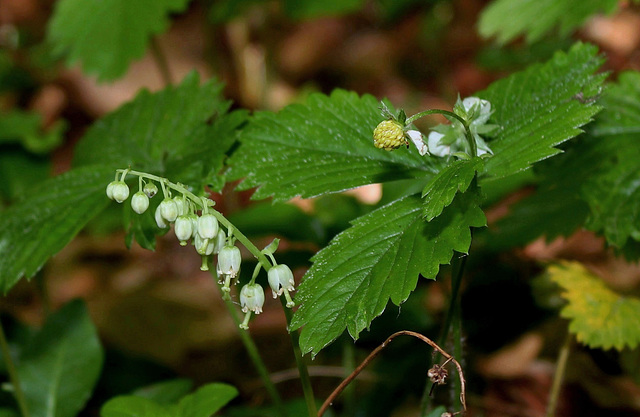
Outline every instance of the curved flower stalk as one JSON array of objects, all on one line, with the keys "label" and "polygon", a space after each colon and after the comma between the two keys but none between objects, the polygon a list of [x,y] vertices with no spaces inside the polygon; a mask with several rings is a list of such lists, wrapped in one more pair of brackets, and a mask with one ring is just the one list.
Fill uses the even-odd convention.
[{"label": "curved flower stalk", "polygon": [[216,263],[215,269],[225,299],[230,299],[231,285],[237,284],[242,258],[240,250],[236,245],[236,241],[240,243],[259,260],[250,282],[241,289],[239,296],[241,308],[247,314],[239,327],[247,330],[251,314],[261,314],[264,301],[264,290],[255,281],[262,267],[268,272],[270,284],[275,273],[283,276],[276,286],[271,285],[275,295],[285,295],[287,301],[286,305],[289,309],[295,305],[289,293],[295,290],[295,283],[290,269],[285,265],[278,265],[273,255],[278,245],[277,239],[261,252],[219,212],[213,208],[215,203],[207,197],[195,195],[183,185],[170,182],[168,179],[149,174],[128,169],[118,169],[115,180],[108,184],[105,192],[109,198],[122,204],[129,196],[130,190],[125,181],[127,175],[137,176],[139,189],[131,199],[132,209],[139,214],[145,213],[149,207],[149,199],[154,197],[159,191],[157,184],[159,184],[163,197],[154,214],[156,223],[159,228],[166,228],[173,224],[175,234],[181,245],[186,247],[190,242],[202,259],[201,270],[207,271],[212,261]]}]

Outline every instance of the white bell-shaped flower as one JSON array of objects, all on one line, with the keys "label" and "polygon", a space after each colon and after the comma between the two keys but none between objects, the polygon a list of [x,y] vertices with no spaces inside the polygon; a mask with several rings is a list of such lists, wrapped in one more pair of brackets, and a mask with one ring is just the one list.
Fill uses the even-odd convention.
[{"label": "white bell-shaped flower", "polygon": [[240,269],[241,261],[241,255],[240,250],[236,246],[230,245],[225,245],[220,251],[218,255],[218,264],[220,268],[221,273],[234,279],[238,274]]},{"label": "white bell-shaped flower", "polygon": [[281,296],[284,291],[294,291],[295,287],[295,283],[292,271],[287,265],[283,264],[278,265],[274,266],[268,271],[268,281],[270,286],[272,290],[273,298],[277,298],[280,294]]},{"label": "white bell-shaped flower", "polygon": [[246,312],[251,311],[257,314],[262,313],[262,308],[264,304],[265,298],[265,294],[263,288],[258,284],[248,284],[243,286],[240,292],[240,302],[243,312],[248,313]]},{"label": "white bell-shaped flower", "polygon": [[174,201],[170,198],[165,198],[160,204],[159,209],[160,207],[160,212],[163,219],[169,222],[175,221],[178,216],[178,208]]},{"label": "white bell-shaped flower", "polygon": [[137,191],[132,197],[131,204],[133,210],[138,214],[142,214],[148,209],[149,205],[149,199],[145,193],[141,191]]},{"label": "white bell-shaped flower", "polygon": [[192,230],[193,224],[189,216],[183,215],[176,218],[174,229],[175,234],[179,241],[181,246],[185,246],[192,235]]},{"label": "white bell-shaped flower", "polygon": [[214,215],[207,213],[209,214],[204,214],[198,218],[198,234],[204,239],[212,239],[216,237],[219,228],[218,221]]}]

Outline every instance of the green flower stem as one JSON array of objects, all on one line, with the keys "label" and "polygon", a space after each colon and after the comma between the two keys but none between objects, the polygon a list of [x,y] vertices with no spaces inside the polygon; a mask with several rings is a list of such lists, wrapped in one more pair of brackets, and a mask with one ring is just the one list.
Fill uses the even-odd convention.
[{"label": "green flower stem", "polygon": [[[318,414],[317,408],[313,391],[307,366],[304,360],[299,344],[299,335],[297,331],[289,331],[295,358],[299,373],[309,417],[316,417]],[[288,330],[293,314],[292,310],[286,307],[285,302],[282,298],[280,298],[287,322],[287,328]]]},{"label": "green flower stem", "polygon": [[261,357],[257,347],[255,344],[248,331],[241,330],[239,326],[243,323],[238,315],[238,313],[234,304],[230,298],[224,299],[228,311],[238,330],[238,333],[243,344],[267,391],[280,417],[288,417],[287,413],[281,398],[274,384],[271,379],[265,364]]},{"label": "green flower stem", "polygon": [[477,145],[470,130],[468,123],[461,117],[453,112],[444,110],[436,109],[428,110],[416,114],[407,119],[405,125],[407,126],[416,120],[425,116],[433,114],[440,114],[452,117],[459,121],[463,126],[465,130],[465,135],[469,144],[471,151],[471,156],[473,157],[477,156]]},{"label": "green flower stem", "polygon": [[564,379],[568,359],[571,349],[573,338],[571,334],[567,332],[567,335],[559,353],[554,376],[552,387],[550,392],[548,404],[545,416],[548,417],[554,417],[557,406],[559,397]]},{"label": "green flower stem", "polygon": [[6,339],[2,324],[0,321],[0,347],[9,375],[12,387],[12,391],[18,405],[22,417],[29,417],[30,415],[27,405],[26,398],[22,389],[14,362],[12,358],[8,343]]},{"label": "green flower stem", "polygon": [[[452,289],[449,307],[441,333],[438,342],[439,346],[445,346],[447,340],[456,314],[459,308],[458,304],[459,292],[462,280],[464,270],[468,256],[454,251],[453,269],[452,274]],[[421,416],[427,416],[431,400],[430,394],[432,387],[432,383],[428,380],[427,384],[426,384],[421,403]],[[454,352],[454,356],[460,353]]]},{"label": "green flower stem", "polygon": [[[230,221],[226,219],[223,215],[216,210],[212,210],[210,214],[215,216],[219,223],[223,224],[229,231],[233,230],[233,235],[237,240],[241,242],[243,246],[253,254],[267,271],[272,267],[272,265],[264,254],[243,234],[232,225]],[[180,184],[176,184],[169,181],[165,178],[142,172],[131,170],[119,170],[117,172],[126,172],[129,174],[136,175],[159,182],[163,188],[166,186],[182,194],[190,199],[204,210],[208,206],[204,203],[202,198],[197,196]]]}]

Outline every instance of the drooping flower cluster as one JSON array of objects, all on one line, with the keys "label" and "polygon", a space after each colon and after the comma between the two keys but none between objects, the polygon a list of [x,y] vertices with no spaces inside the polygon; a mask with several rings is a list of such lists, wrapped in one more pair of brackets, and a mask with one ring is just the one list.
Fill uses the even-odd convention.
[{"label": "drooping flower cluster", "polygon": [[[163,199],[157,207],[154,214],[157,226],[162,229],[174,224],[174,232],[181,245],[185,246],[191,243],[202,259],[201,270],[207,271],[212,260],[217,254],[216,273],[224,299],[230,299],[231,285],[238,282],[242,258],[240,250],[235,244],[237,239],[233,232],[242,236],[224,216],[213,208],[214,202],[206,197],[197,197],[182,185],[171,183],[167,179],[140,172],[129,170],[117,170],[115,180],[108,184],[106,191],[108,197],[120,203],[124,202],[129,196],[129,187],[125,182],[126,175],[137,175],[139,179],[139,191],[133,194],[131,201],[132,210],[139,214],[145,213],[150,205],[150,201],[158,192],[158,188],[154,181],[159,183],[162,189]],[[289,293],[295,290],[293,276],[288,266],[277,264],[273,255],[278,243],[277,239],[261,252],[247,240],[245,244],[248,250],[261,260],[250,282],[242,287],[239,296],[242,311],[247,314],[240,327],[247,330],[251,314],[261,314],[264,301],[264,288],[255,282],[261,267],[268,270],[269,283],[275,297],[285,294],[287,308],[295,305]],[[171,190],[178,192],[177,196],[172,196]],[[273,265],[266,259],[267,255],[271,258]],[[224,222],[224,229],[219,223]]]}]

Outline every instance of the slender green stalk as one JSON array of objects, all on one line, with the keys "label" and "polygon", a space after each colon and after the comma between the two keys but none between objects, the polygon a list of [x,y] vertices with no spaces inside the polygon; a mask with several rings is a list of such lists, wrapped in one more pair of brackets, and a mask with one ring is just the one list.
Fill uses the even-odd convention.
[{"label": "slender green stalk", "polygon": [[13,360],[11,354],[1,321],[0,322],[0,349],[4,358],[12,385],[12,391],[21,413],[22,417],[29,417],[31,413],[29,413],[25,396],[21,386],[15,365]]},{"label": "slender green stalk", "polygon": [[[442,328],[438,343],[439,345],[444,346],[448,338],[452,323],[456,314],[457,306],[459,299],[459,292],[462,280],[463,274],[467,259],[467,255],[456,252],[454,254],[452,277],[452,290],[448,309],[444,324]],[[421,416],[427,416],[431,401],[430,393],[432,388],[432,383],[428,381],[424,390],[421,405]]]},{"label": "slender green stalk", "polygon": [[559,397],[564,379],[565,373],[573,339],[571,334],[568,333],[562,346],[559,353],[553,382],[549,397],[549,400],[545,417],[554,417]]},{"label": "slender green stalk", "polygon": [[[295,358],[299,373],[309,417],[315,417],[318,415],[317,408],[313,391],[307,366],[300,349],[299,342],[299,335],[297,331],[289,331]],[[288,330],[293,314],[291,309],[286,307],[286,301],[282,297],[280,298],[287,322],[287,328]]]},{"label": "slender green stalk", "polygon": [[[239,334],[242,342],[262,381],[278,412],[281,417],[288,417],[287,413],[281,398],[274,384],[271,379],[265,364],[261,357],[257,347],[250,335],[250,333],[244,330],[239,330]],[[225,299],[225,304],[238,330],[239,326],[242,322],[239,317],[234,304],[230,299]]]},{"label": "slender green stalk", "polygon": [[[221,213],[216,210],[211,210],[210,214],[214,215],[218,221],[222,224],[229,230],[233,230],[233,236],[248,250],[255,256],[265,269],[267,271],[273,266],[267,258],[247,237],[231,224]],[[202,198],[197,196],[180,184],[176,184],[171,182],[165,178],[143,172],[127,169],[119,169],[115,172],[125,172],[129,174],[138,176],[156,181],[160,183],[164,190],[165,186],[178,192],[186,196],[199,206],[204,209]]]},{"label": "slender green stalk", "polygon": [[162,79],[166,86],[169,86],[173,84],[173,78],[170,71],[167,58],[159,44],[156,37],[151,39],[151,52],[158,68],[160,72]]}]

